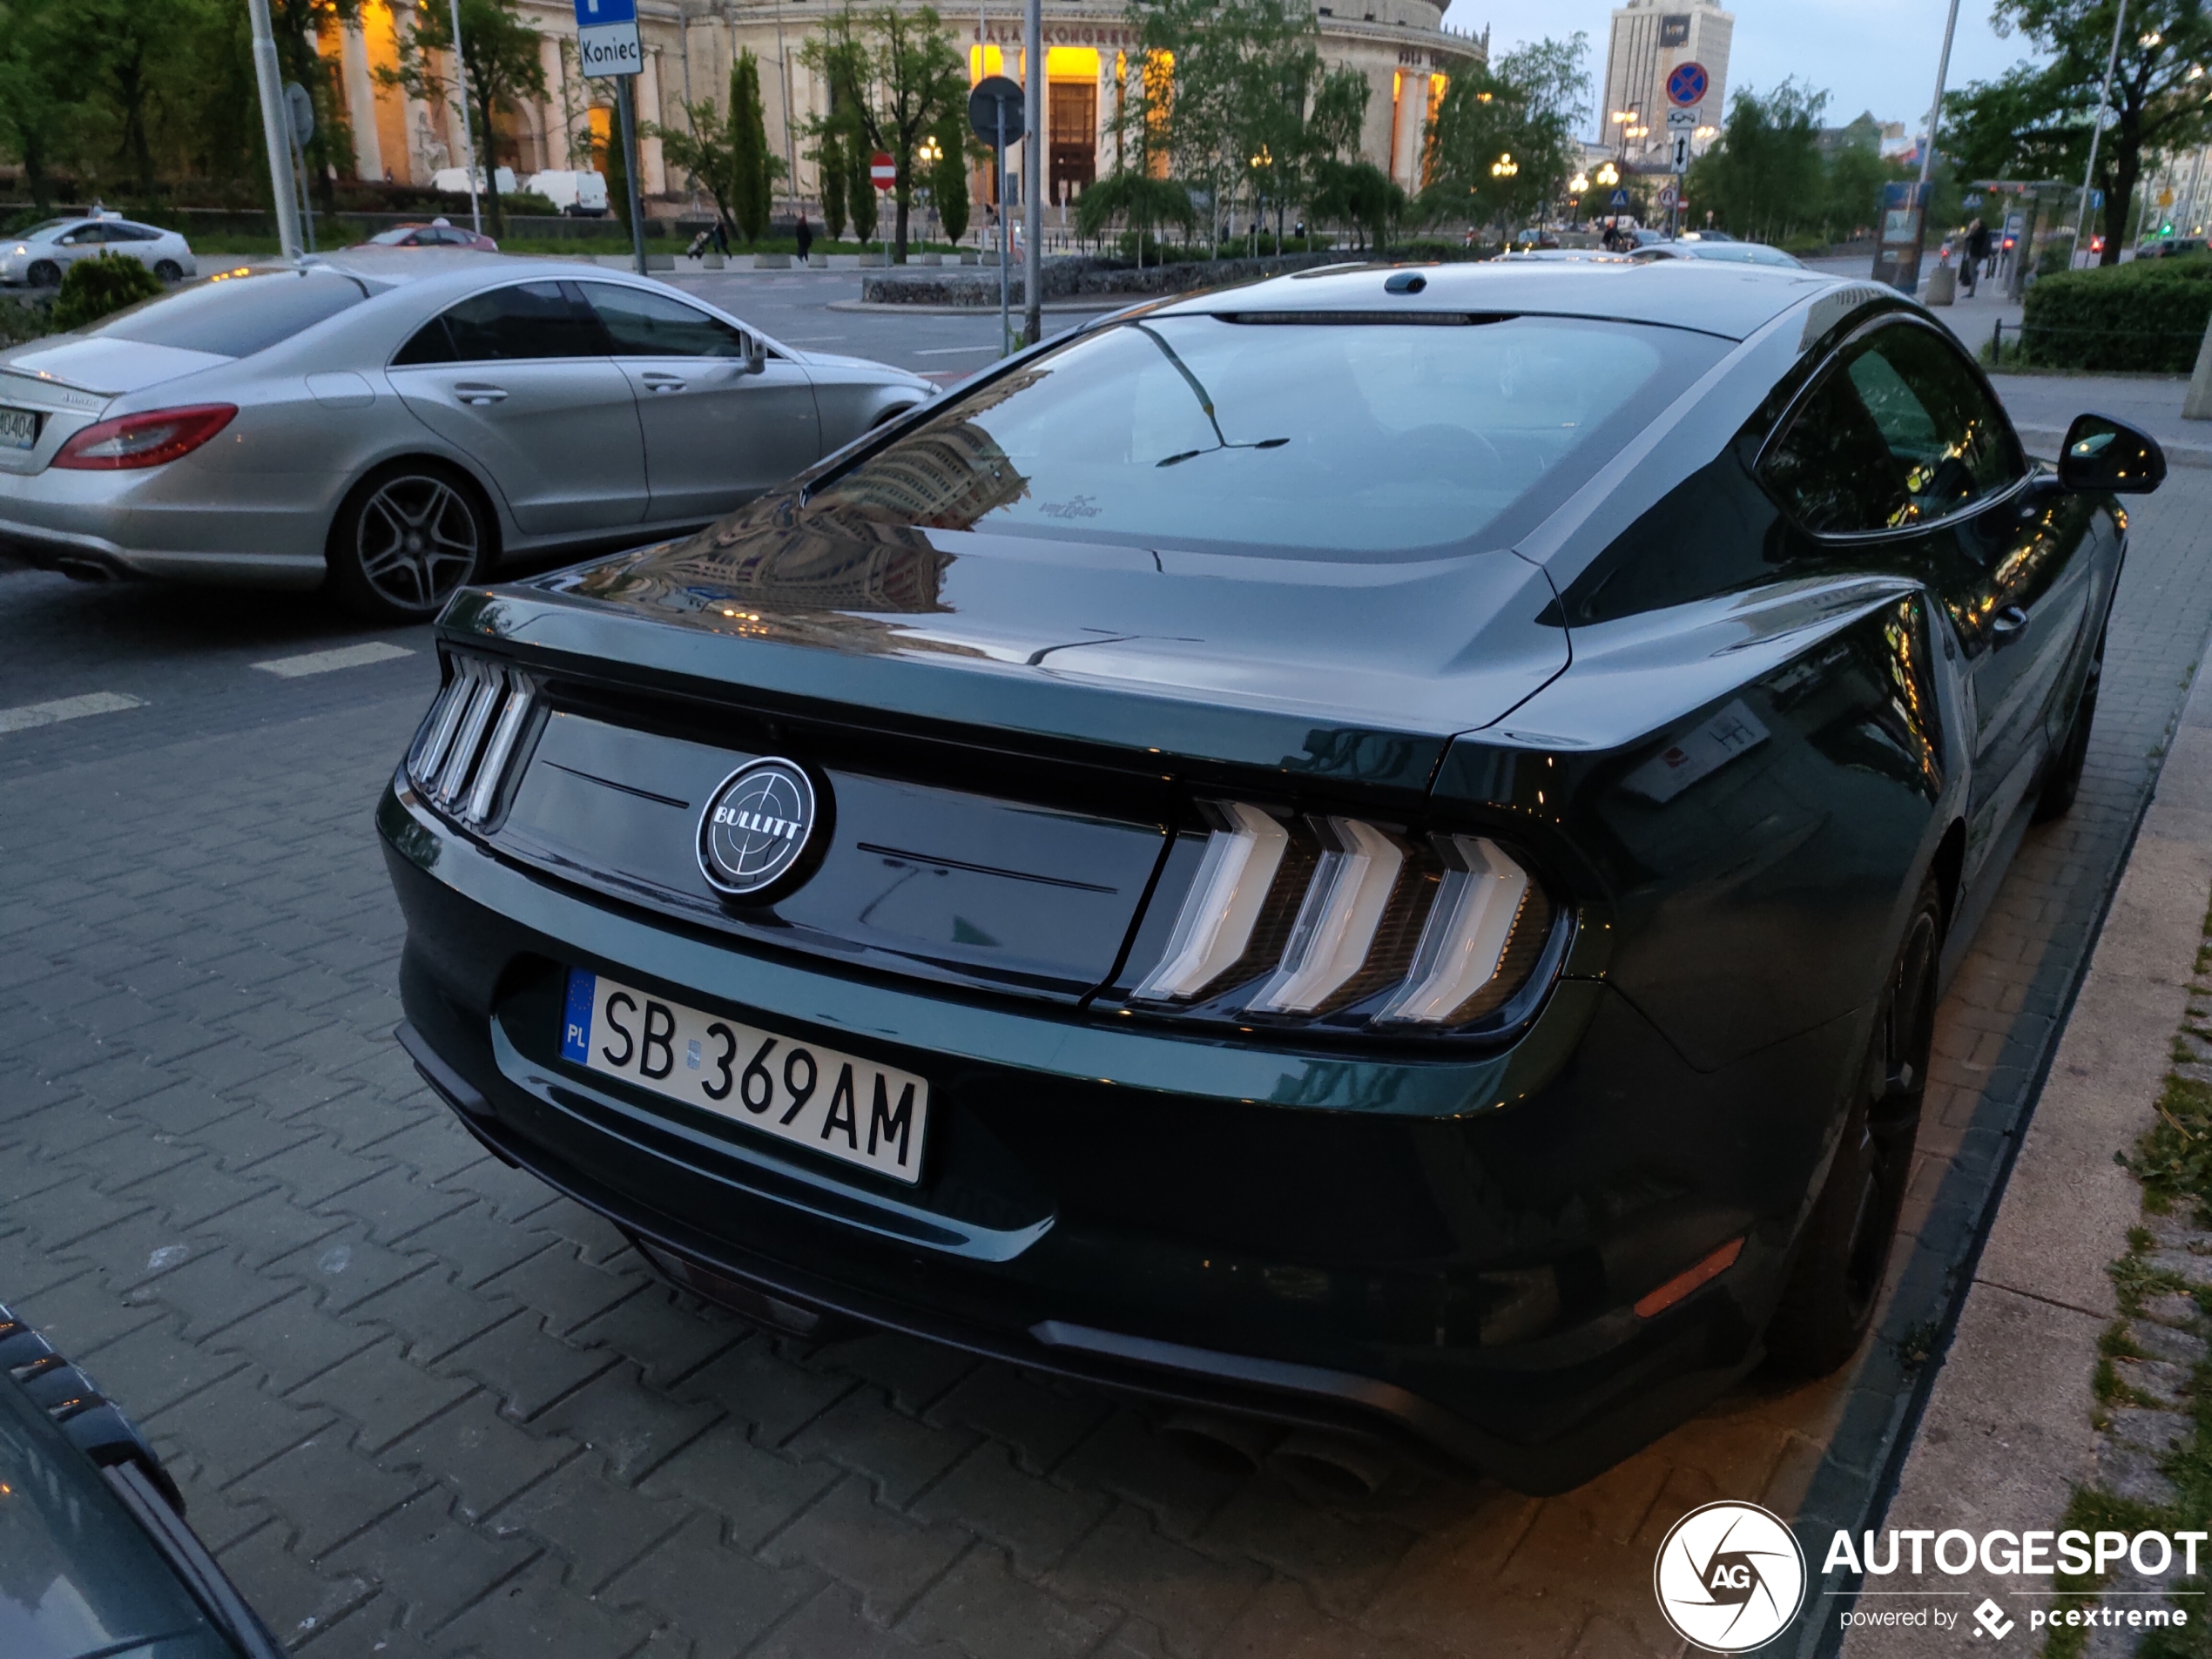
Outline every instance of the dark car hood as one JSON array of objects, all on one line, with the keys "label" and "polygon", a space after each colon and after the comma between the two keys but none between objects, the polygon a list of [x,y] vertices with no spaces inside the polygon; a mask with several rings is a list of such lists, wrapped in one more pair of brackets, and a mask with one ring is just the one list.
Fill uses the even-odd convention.
[{"label": "dark car hood", "polygon": [[802,519],[794,526],[758,511],[692,536],[456,604],[449,627],[765,692],[1112,747],[1422,787],[1451,734],[1493,724],[1567,666],[1566,633],[1538,620],[1554,596],[1540,570],[1507,551],[1393,561],[1267,557]]}]

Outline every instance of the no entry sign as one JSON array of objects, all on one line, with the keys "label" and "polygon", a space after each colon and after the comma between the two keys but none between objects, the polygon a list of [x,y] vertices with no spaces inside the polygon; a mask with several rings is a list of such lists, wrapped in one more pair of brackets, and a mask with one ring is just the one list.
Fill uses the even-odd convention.
[{"label": "no entry sign", "polygon": [[896,175],[894,158],[887,152],[878,152],[872,155],[870,165],[870,177],[874,187],[880,191],[889,191],[894,186]]}]

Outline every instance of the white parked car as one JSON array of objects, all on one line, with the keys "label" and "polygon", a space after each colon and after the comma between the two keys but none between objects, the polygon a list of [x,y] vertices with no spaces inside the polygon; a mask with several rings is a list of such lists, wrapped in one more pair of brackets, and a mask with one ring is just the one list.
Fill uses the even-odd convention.
[{"label": "white parked car", "polygon": [[[470,172],[466,168],[454,167],[435,171],[431,181],[432,188],[442,193],[467,194],[470,188]],[[495,169],[492,175],[502,195],[514,193],[517,188],[516,177],[510,168],[501,166]],[[476,188],[481,193],[485,188],[483,169],[475,169],[474,179]]]},{"label": "white parked car", "polygon": [[48,287],[58,284],[66,267],[78,260],[105,253],[125,255],[140,260],[165,281],[177,281],[198,274],[194,256],[183,235],[109,215],[92,218],[72,217],[50,219],[0,243],[0,281]]},{"label": "white parked car", "polygon": [[566,216],[602,217],[609,211],[610,199],[605,176],[592,171],[555,171],[540,172],[524,181],[524,188],[548,199]]}]

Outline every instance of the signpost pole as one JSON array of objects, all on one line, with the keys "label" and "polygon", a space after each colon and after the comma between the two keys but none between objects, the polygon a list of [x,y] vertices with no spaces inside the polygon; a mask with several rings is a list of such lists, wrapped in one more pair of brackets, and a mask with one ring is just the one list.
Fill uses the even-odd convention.
[{"label": "signpost pole", "polygon": [[2091,191],[2099,145],[2109,106],[2110,88],[2128,10],[2127,0],[2121,0],[2115,21],[2115,27],[2100,97],[2080,197],[2074,252],[2080,253],[2087,236]]},{"label": "signpost pole", "polygon": [[636,268],[640,276],[646,274],[646,266],[635,132],[633,76],[623,75],[617,78],[620,132]]},{"label": "signpost pole", "polygon": [[267,0],[249,0],[254,64],[281,252],[286,260],[296,260],[301,253],[296,201],[290,179],[288,122],[280,90],[280,73]]},{"label": "signpost pole", "polygon": [[1046,51],[1042,31],[1042,0],[1027,0],[1025,13],[1025,43],[1028,60],[1025,65],[1026,113],[1023,165],[1025,247],[1025,343],[1034,345],[1042,338],[1042,273],[1043,117],[1043,95],[1046,80]]},{"label": "signpost pole", "polygon": [[997,140],[995,147],[999,229],[1001,246],[1001,353],[1005,355],[1009,343],[1009,282],[1010,260],[1006,191],[1006,107],[1002,101],[997,104]]}]

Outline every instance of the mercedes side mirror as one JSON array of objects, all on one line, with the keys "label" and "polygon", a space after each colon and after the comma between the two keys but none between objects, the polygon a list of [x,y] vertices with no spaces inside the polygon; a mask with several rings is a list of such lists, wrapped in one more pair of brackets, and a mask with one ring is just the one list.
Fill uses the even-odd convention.
[{"label": "mercedes side mirror", "polygon": [[[758,374],[765,373],[766,363],[766,355],[764,343],[759,335],[747,336],[747,353],[745,361],[745,372],[749,374]],[[2161,474],[2162,477],[2162,462]]]},{"label": "mercedes side mirror", "polygon": [[2057,479],[2061,487],[2070,491],[2092,493],[2147,494],[2157,489],[2166,478],[2167,462],[2160,444],[2147,433],[2115,419],[2093,413],[2078,415],[2069,428],[2058,464]]}]

